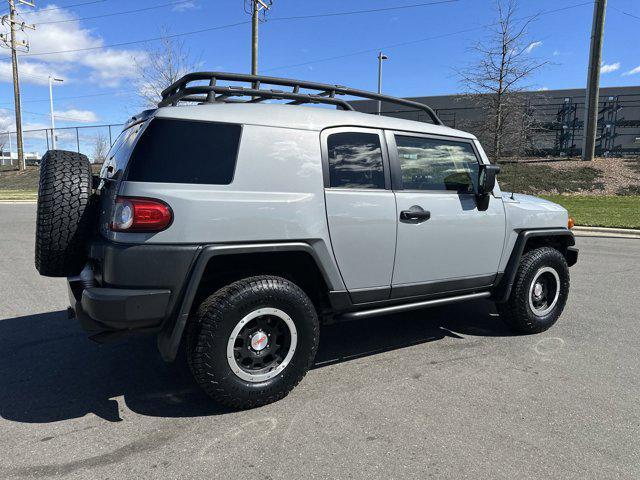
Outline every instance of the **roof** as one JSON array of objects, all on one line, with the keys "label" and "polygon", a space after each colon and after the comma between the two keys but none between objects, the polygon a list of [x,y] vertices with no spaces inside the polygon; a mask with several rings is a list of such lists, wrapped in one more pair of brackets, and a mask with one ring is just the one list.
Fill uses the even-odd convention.
[{"label": "roof", "polygon": [[166,118],[185,119],[251,125],[256,125],[305,130],[320,131],[326,128],[344,126],[398,130],[419,133],[444,135],[465,138],[475,138],[472,134],[440,125],[358,112],[339,110],[316,106],[305,106],[278,104],[255,103],[211,103],[198,105],[181,105],[158,108],[154,113],[155,117]]}]

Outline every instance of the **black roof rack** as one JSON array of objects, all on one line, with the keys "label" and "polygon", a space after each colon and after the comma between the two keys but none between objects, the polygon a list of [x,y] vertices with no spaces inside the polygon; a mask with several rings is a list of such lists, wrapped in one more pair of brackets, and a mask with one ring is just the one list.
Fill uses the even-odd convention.
[{"label": "black roof rack", "polygon": [[[162,100],[158,103],[159,107],[176,105],[180,102],[212,103],[217,102],[233,102],[232,97],[252,97],[240,103],[257,103],[271,99],[292,100],[288,104],[320,103],[333,105],[344,110],[355,110],[346,100],[336,98],[337,95],[348,95],[373,100],[377,100],[425,111],[436,126],[444,124],[429,106],[413,101],[362,90],[353,89],[343,86],[257,75],[217,72],[193,72],[185,75],[167,88],[162,93]],[[217,81],[230,81],[250,83],[250,87],[230,85],[218,85]],[[263,84],[291,87],[290,91],[270,89],[260,89]],[[208,85],[188,85],[194,82],[201,82],[208,81]],[[301,89],[317,91],[315,93],[301,93]]]}]

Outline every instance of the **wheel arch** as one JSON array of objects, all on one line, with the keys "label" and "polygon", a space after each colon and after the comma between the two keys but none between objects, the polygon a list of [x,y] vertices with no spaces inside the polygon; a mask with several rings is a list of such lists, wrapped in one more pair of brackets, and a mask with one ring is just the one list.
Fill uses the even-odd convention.
[{"label": "wheel arch", "polygon": [[278,275],[294,282],[309,296],[320,313],[324,308],[329,306],[329,292],[333,290],[342,290],[342,286],[335,281],[341,279],[334,265],[325,265],[312,245],[305,242],[288,242],[282,243],[227,245],[212,245],[203,247],[199,253],[187,280],[175,313],[158,334],[158,345],[162,358],[168,362],[175,361],[189,316],[202,299],[227,284],[239,279],[258,274]]},{"label": "wheel arch", "polygon": [[577,249],[573,248],[575,244],[575,237],[571,230],[564,228],[546,229],[524,230],[519,232],[505,269],[492,292],[492,297],[497,303],[505,302],[509,298],[521,258],[524,254],[533,249],[545,246],[551,247],[560,251],[566,259],[569,266],[575,265],[577,258]]}]

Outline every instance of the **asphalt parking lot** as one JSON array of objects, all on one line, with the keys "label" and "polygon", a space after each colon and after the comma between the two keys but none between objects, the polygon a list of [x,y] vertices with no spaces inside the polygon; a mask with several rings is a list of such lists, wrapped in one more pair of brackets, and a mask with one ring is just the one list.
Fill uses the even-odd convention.
[{"label": "asphalt parking lot", "polygon": [[158,356],[153,338],[132,338],[105,345],[92,344],[74,321],[66,320],[66,281],[39,277],[33,266],[34,205],[0,204],[0,478],[85,478],[89,479],[156,478],[245,478],[268,479],[327,478],[471,478],[640,479],[640,301],[640,240],[579,238],[580,262],[573,268],[570,300],[558,324],[547,333],[514,337],[502,325],[489,302],[478,302],[324,327],[316,366],[285,400],[256,410],[235,412],[216,406],[199,391],[182,365],[165,365]]}]

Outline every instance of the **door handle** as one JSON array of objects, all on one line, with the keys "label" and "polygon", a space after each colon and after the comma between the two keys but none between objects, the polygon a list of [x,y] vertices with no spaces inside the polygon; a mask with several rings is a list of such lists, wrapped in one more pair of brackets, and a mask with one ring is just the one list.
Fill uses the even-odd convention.
[{"label": "door handle", "polygon": [[415,205],[409,208],[411,209],[400,211],[400,220],[407,223],[421,223],[427,220],[431,217],[430,211],[426,211],[420,206]]}]

